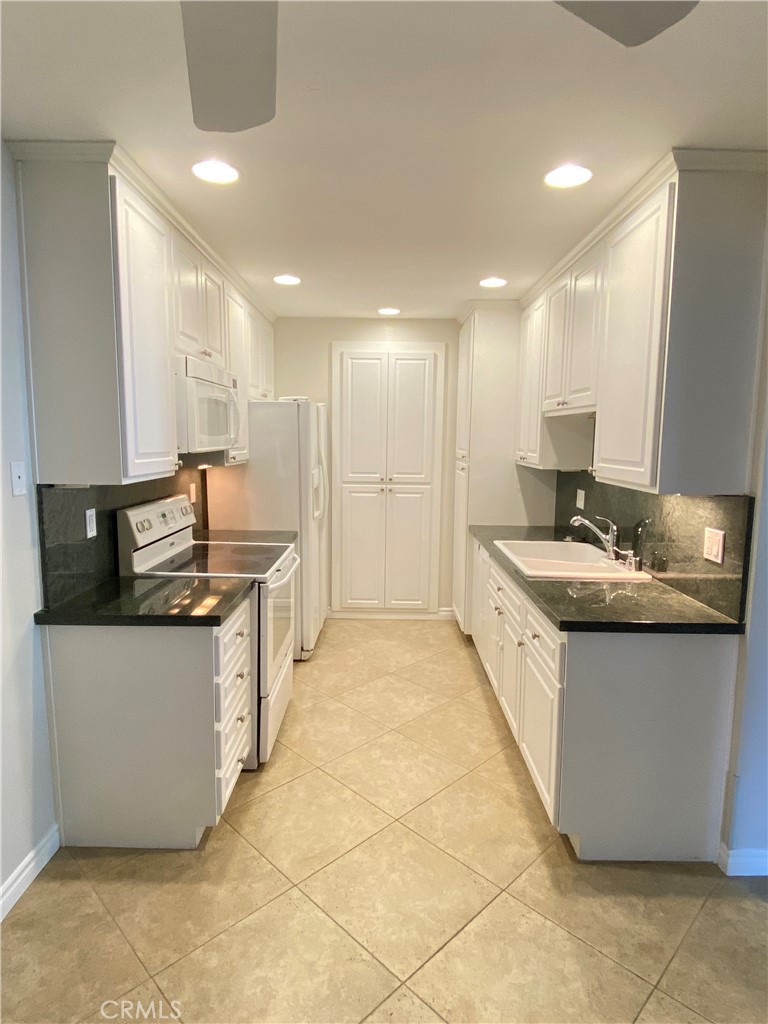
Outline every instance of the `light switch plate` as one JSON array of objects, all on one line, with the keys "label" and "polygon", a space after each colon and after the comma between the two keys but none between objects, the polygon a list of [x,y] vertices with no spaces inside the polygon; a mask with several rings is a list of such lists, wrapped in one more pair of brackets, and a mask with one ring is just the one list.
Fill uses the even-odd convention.
[{"label": "light switch plate", "polygon": [[86,534],[86,538],[89,539],[96,537],[97,533],[96,514],[95,508],[90,508],[85,511]]},{"label": "light switch plate", "polygon": [[10,464],[11,471],[12,491],[13,496],[21,496],[27,494],[27,483],[26,466],[23,461],[12,461]]},{"label": "light switch plate", "polygon": [[723,531],[710,528],[705,528],[705,534],[703,555],[704,559],[719,564],[723,564],[724,560],[724,554],[725,532]]},{"label": "light switch plate", "polygon": [[585,506],[585,491],[582,489],[577,489],[576,494],[576,507],[581,510],[584,510]]}]

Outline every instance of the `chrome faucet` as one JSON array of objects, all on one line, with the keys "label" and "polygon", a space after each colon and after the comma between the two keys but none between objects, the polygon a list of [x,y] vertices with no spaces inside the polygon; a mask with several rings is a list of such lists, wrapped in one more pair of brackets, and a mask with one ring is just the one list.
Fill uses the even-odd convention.
[{"label": "chrome faucet", "polygon": [[605,517],[595,516],[595,519],[608,523],[608,531],[604,533],[590,521],[581,515],[576,515],[570,521],[570,525],[575,526],[585,526],[596,535],[604,546],[609,559],[616,560],[617,556],[617,546],[618,528],[613,522]]},{"label": "chrome faucet", "polygon": [[622,550],[617,547],[618,533],[618,526],[606,517],[597,516],[593,518],[608,523],[608,530],[604,533],[590,521],[581,515],[576,515],[570,521],[570,526],[584,526],[597,536],[606,550],[607,556],[611,561],[619,560],[624,562],[629,569],[639,571],[642,567],[642,560],[634,550]]}]

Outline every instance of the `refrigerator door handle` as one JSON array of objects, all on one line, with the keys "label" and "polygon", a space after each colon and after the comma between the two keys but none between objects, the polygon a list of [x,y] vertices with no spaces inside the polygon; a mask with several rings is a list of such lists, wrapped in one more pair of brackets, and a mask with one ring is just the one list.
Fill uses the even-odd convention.
[{"label": "refrigerator door handle", "polygon": [[328,474],[325,460],[321,451],[320,460],[320,466],[322,482],[322,495],[321,514],[320,518],[325,519],[328,513],[329,497]]},{"label": "refrigerator door handle", "polygon": [[312,515],[314,520],[322,519],[323,513],[324,502],[322,470],[319,466],[312,471]]}]

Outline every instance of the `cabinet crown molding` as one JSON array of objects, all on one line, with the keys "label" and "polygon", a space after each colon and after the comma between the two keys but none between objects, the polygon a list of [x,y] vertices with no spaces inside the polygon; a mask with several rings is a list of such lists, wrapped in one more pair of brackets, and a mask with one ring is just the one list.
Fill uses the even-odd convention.
[{"label": "cabinet crown molding", "polygon": [[223,275],[232,281],[247,300],[272,323],[276,320],[276,315],[254,292],[251,286],[225,261],[218,255],[176,209],[169,198],[129,155],[113,140],[68,141],[62,140],[5,140],[15,161],[20,162],[48,161],[55,162],[103,163],[116,172],[139,191],[171,225],[192,241]]},{"label": "cabinet crown molding", "polygon": [[116,148],[115,140],[87,141],[40,140],[25,140],[4,140],[15,161],[55,161],[109,163]]},{"label": "cabinet crown molding", "polygon": [[490,310],[513,312],[519,312],[520,308],[520,302],[516,299],[508,300],[469,300],[461,309],[456,319],[459,324],[463,324],[475,311]]},{"label": "cabinet crown molding", "polygon": [[664,183],[674,180],[679,172],[712,171],[732,171],[766,173],[768,169],[768,152],[762,151],[674,148],[646,173],[595,228],[528,289],[519,300],[524,309],[547,288],[579,257],[602,238]]}]

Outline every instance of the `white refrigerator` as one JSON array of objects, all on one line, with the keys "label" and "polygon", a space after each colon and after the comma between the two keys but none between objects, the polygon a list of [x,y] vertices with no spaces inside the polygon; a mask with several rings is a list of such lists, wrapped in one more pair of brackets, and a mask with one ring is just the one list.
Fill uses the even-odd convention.
[{"label": "white refrigerator", "polygon": [[301,560],[297,592],[295,658],[305,660],[310,657],[329,609],[330,589],[328,450],[327,406],[303,398],[274,401],[253,401],[248,403],[249,437],[249,462],[236,466],[208,470],[207,479],[208,526],[212,530],[294,530],[298,532],[297,552]]}]

